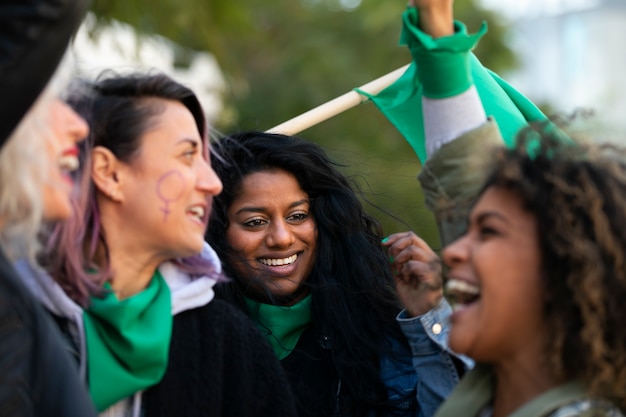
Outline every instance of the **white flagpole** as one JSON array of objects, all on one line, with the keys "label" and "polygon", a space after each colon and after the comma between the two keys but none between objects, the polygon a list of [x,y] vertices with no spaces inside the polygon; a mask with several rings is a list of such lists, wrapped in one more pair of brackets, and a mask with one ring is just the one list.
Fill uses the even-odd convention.
[{"label": "white flagpole", "polygon": [[[365,97],[355,91],[351,91],[312,109],[304,113],[267,130],[268,133],[279,133],[287,135],[294,135],[335,116],[366,101]],[[406,70],[410,64],[408,64],[357,88],[369,94],[375,95],[396,81]]]}]

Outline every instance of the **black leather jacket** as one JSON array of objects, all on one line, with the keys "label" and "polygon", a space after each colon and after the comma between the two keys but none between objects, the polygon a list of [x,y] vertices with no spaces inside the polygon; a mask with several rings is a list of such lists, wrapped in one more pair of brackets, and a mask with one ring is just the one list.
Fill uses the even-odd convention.
[{"label": "black leather jacket", "polygon": [[96,416],[97,414],[84,383],[80,381],[76,367],[63,347],[60,334],[48,315],[22,283],[6,256],[0,250],[0,417],[9,416],[28,417],[33,416],[48,416],[63,417],[67,416],[86,417]]}]

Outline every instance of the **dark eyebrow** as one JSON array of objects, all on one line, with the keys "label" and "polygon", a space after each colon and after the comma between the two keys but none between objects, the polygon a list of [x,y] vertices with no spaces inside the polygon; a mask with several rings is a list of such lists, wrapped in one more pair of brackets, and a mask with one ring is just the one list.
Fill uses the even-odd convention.
[{"label": "dark eyebrow", "polygon": [[[239,214],[248,212],[249,213],[259,212],[263,212],[266,210],[262,207],[243,207],[234,214],[238,215]],[[304,199],[296,201],[290,204],[289,207],[291,209],[300,206],[304,204],[309,204],[310,200],[307,198],[308,199]]]},{"label": "dark eyebrow", "polygon": [[509,219],[500,213],[496,211],[489,211],[485,212],[482,212],[478,215],[476,216],[475,221],[477,223],[482,223],[492,217],[494,217],[506,223],[510,223]]},{"label": "dark eyebrow", "polygon": [[191,138],[182,138],[175,144],[177,145],[185,143],[189,143],[190,144],[195,148],[199,147],[199,143],[197,139]]}]

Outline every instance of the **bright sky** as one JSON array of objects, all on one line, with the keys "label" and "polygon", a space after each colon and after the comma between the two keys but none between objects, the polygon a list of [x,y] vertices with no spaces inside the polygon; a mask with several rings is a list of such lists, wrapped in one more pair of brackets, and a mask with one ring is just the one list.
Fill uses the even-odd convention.
[{"label": "bright sky", "polygon": [[479,0],[483,5],[488,8],[500,11],[509,18],[518,18],[524,16],[540,14],[549,14],[562,12],[570,10],[583,9],[594,5],[600,2],[600,0]]}]

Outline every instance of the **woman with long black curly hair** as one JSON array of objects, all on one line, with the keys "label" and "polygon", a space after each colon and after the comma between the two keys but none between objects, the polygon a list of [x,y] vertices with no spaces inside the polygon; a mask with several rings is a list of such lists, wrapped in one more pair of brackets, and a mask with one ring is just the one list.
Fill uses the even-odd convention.
[{"label": "woman with long black curly hair", "polygon": [[[443,298],[438,258],[422,240],[412,233],[395,234],[384,240],[380,224],[365,212],[354,187],[318,145],[300,138],[259,132],[248,132],[222,138],[214,146],[212,165],[224,185],[224,192],[215,198],[206,239],[221,257],[225,272],[234,281],[216,286],[217,295],[239,306],[252,318],[266,335],[285,369],[297,399],[300,416],[431,415],[457,382],[464,365],[445,349],[446,323],[451,308]],[[419,308],[401,312],[399,298],[395,291],[392,267],[396,270],[395,278],[398,282],[404,275],[417,274],[424,284],[406,291],[422,302]],[[389,254],[395,258],[391,264]]]}]

